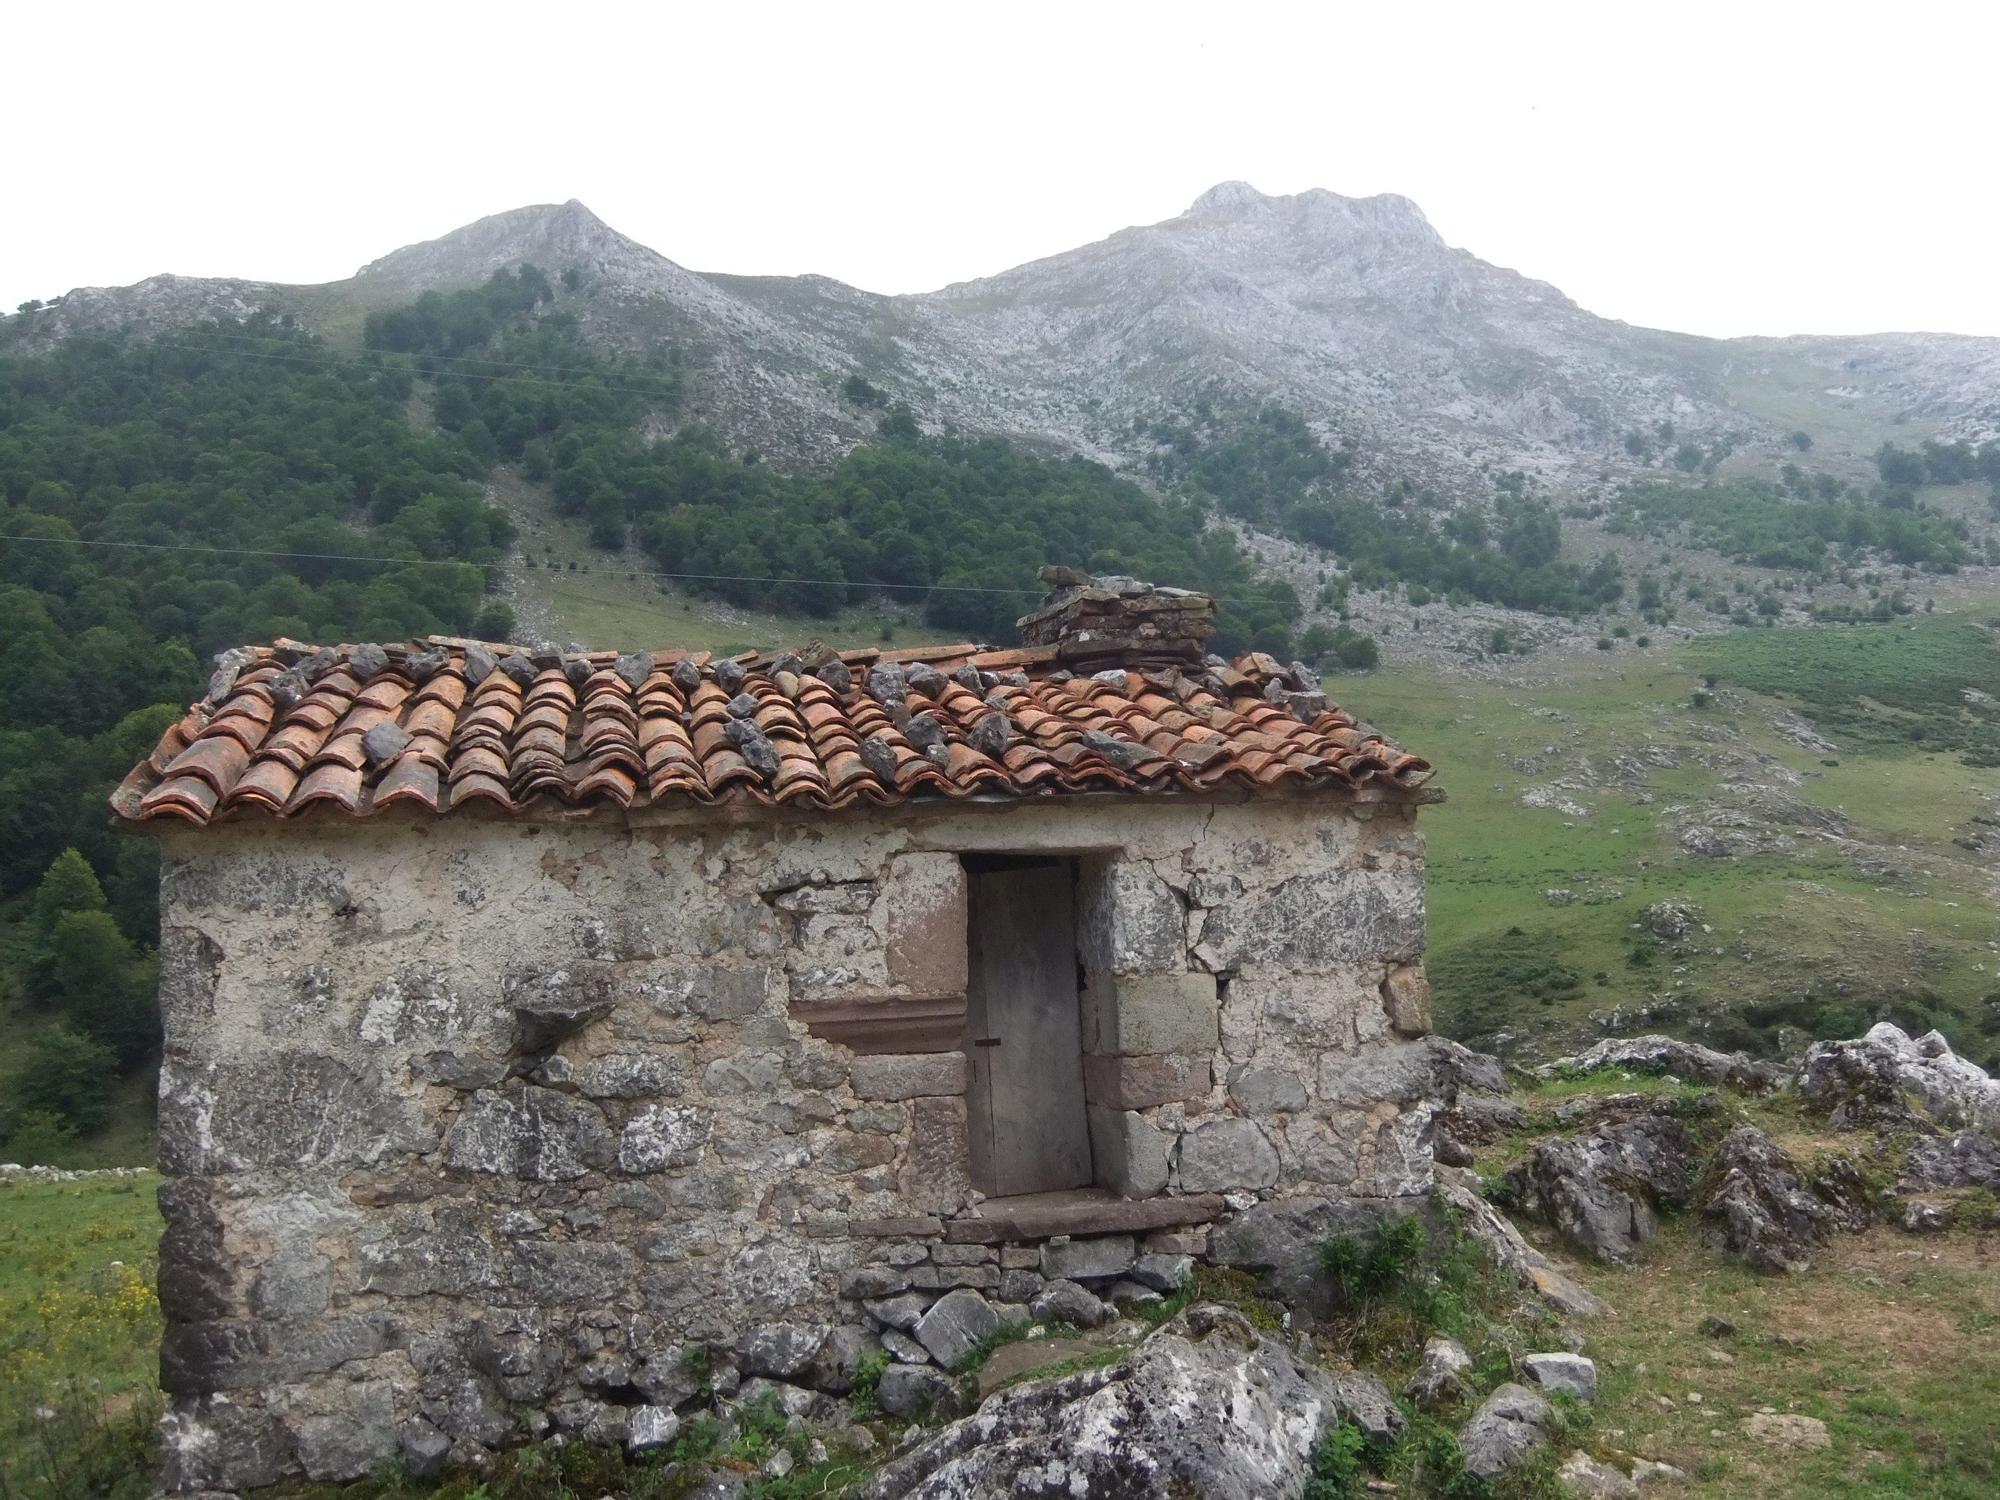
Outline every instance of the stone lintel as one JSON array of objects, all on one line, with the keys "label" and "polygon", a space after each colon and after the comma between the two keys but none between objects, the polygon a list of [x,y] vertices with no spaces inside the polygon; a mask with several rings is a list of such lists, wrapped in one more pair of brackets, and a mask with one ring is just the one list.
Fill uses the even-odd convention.
[{"label": "stone lintel", "polygon": [[954,1218],[944,1223],[945,1242],[985,1244],[1046,1238],[1058,1235],[1132,1233],[1211,1222],[1226,1213],[1227,1205],[1220,1195],[1202,1194],[1134,1200],[1090,1193],[1030,1195],[1015,1202],[999,1198],[984,1201],[980,1217]]},{"label": "stone lintel", "polygon": [[791,1015],[804,1022],[813,1036],[845,1046],[855,1053],[867,1055],[933,1053],[959,1050],[967,1011],[964,995],[939,998],[879,996],[830,1002],[792,1002]]}]

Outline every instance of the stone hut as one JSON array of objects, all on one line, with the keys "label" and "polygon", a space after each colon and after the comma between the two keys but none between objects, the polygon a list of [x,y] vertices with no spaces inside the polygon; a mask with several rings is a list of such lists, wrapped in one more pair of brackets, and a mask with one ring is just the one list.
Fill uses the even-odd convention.
[{"label": "stone hut", "polygon": [[164,1056],[159,1105],[166,1489],[178,1492],[355,1476],[396,1457],[417,1471],[551,1430],[640,1447],[670,1441],[682,1414],[715,1391],[775,1391],[792,1410],[846,1389],[871,1348],[894,1358],[882,1391],[922,1391],[1002,1319],[1095,1316],[1102,1297],[1171,1288],[1200,1256],[1268,1270],[1357,1201],[1390,1213],[1429,1192],[1431,1108],[1421,842],[1414,821],[1429,769],[1328,704],[1306,668],[1203,654],[1214,607],[1201,596],[1060,572],[1021,649],[613,655],[435,639],[417,646],[251,647],[225,654],[206,694],[114,794],[118,818],[161,839]]}]

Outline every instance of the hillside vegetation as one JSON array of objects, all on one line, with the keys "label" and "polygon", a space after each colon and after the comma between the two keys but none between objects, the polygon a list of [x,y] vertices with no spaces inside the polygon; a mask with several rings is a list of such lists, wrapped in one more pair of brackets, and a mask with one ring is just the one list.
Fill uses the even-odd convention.
[{"label": "hillside vegetation", "polygon": [[[1616,554],[1565,555],[1564,512],[1520,474],[1497,475],[1487,504],[1452,508],[1418,485],[1365,493],[1352,442],[1331,443],[1290,410],[1211,403],[1147,427],[1152,490],[1092,463],[985,437],[930,432],[862,375],[839,383],[839,399],[877,435],[819,468],[784,470],[682,418],[708,367],[672,342],[627,355],[586,337],[587,279],[525,267],[368,313],[354,354],[267,316],[162,335],[80,337],[0,365],[0,1002],[20,1059],[0,1119],[16,1153],[79,1161],[140,1148],[131,1128],[151,1049],[154,845],[110,835],[102,795],[199,688],[208,655],[248,639],[396,639],[436,632],[508,637],[517,625],[598,644],[740,648],[806,639],[1007,639],[1049,559],[1204,589],[1223,599],[1221,648],[1302,652],[1335,669],[1372,666],[1377,644],[1347,618],[1350,591],[1397,589],[1410,606],[1482,603],[1581,617],[1622,602],[1628,577]],[[1986,621],[1966,615],[1914,616],[1898,593],[1868,626],[1736,631],[1686,653],[1612,657],[1533,699],[1416,670],[1358,680],[1346,698],[1442,765],[1454,800],[1432,816],[1434,956],[1445,1017],[1462,1033],[1539,1047],[1550,1033],[1641,1013],[1764,1047],[1891,1005],[1906,1020],[1937,1016],[1973,1051],[1986,997],[1977,955],[1990,936],[1971,887],[1983,835],[1959,827],[1982,807],[2000,674]],[[1914,484],[1984,484],[1991,450],[1935,444],[1878,452],[1873,481],[1788,472],[1773,487],[1706,474],[1640,481],[1610,502],[1607,525],[1835,580],[1886,564],[1953,570],[1990,548],[1969,521],[1919,502]],[[1265,577],[1220,517],[1300,538],[1329,560],[1310,600]],[[1630,936],[1640,907],[1663,899],[1701,905],[1713,942],[1659,955]],[[1788,696],[1844,753],[1822,756],[1774,733],[1774,695]],[[1636,578],[1637,609],[1662,624],[1683,604],[1648,570]],[[1783,806],[1737,806],[1770,764],[1790,779]],[[1869,852],[1914,844],[1939,851],[1928,865]],[[1719,816],[1724,858],[1689,850]],[[1934,799],[1862,793],[1875,776]],[[1796,936],[1785,965],[1753,933]],[[1754,617],[1771,619],[1790,607],[1767,587]],[[1826,825],[1802,829],[1797,812],[1830,803]],[[1920,937],[1910,933],[1911,901],[1931,902]]]}]

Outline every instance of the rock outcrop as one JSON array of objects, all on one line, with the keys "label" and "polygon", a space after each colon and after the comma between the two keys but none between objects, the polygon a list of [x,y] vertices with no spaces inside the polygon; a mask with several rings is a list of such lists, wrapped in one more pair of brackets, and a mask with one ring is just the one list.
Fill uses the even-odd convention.
[{"label": "rock outcrop", "polygon": [[1780,1084],[1782,1073],[1775,1065],[1751,1059],[1745,1053],[1726,1053],[1664,1035],[1650,1034],[1636,1037],[1606,1039],[1579,1053],[1538,1068],[1537,1073],[1545,1077],[1564,1072],[1586,1073],[1607,1068],[1619,1068],[1638,1073],[1672,1075],[1686,1081],[1714,1085],[1727,1084],[1750,1091],[1765,1092]]},{"label": "rock outcrop", "polygon": [[1336,1374],[1299,1362],[1280,1341],[1261,1334],[1241,1315],[1220,1306],[1198,1304],[1169,1321],[1116,1363],[1012,1387],[989,1399],[977,1412],[944,1428],[883,1468],[862,1492],[863,1500],[961,1500],[978,1495],[1099,1495],[1126,1500],[1251,1500],[1299,1493],[1310,1473],[1312,1453],[1323,1433],[1347,1421],[1374,1438],[1393,1439],[1405,1422],[1378,1379],[1354,1373]]},{"label": "rock outcrop", "polygon": [[1836,1128],[1849,1129],[1924,1120],[1946,1129],[1969,1128],[2000,1134],[2000,1084],[1977,1065],[1957,1056],[1941,1033],[1933,1031],[1913,1039],[1891,1023],[1877,1023],[1861,1039],[1814,1043],[1805,1057],[1797,1082],[1802,1098],[1828,1115]]},{"label": "rock outcrop", "polygon": [[1551,1139],[1537,1145],[1526,1162],[1510,1171],[1505,1182],[1521,1204],[1545,1219],[1574,1247],[1601,1260],[1626,1262],[1656,1233],[1658,1208],[1685,1203],[1691,1188],[1695,1149],[1686,1127],[1668,1114],[1652,1114],[1604,1126],[1580,1137]]},{"label": "rock outcrop", "polygon": [[1461,1168],[1439,1167],[1437,1174],[1437,1191],[1441,1199],[1457,1211],[1468,1234],[1481,1242],[1503,1270],[1513,1273],[1523,1287],[1533,1291],[1558,1311],[1575,1316],[1596,1317],[1608,1311],[1605,1303],[1577,1283],[1522,1237],[1514,1225],[1482,1196],[1477,1175]]},{"label": "rock outcrop", "polygon": [[1523,1385],[1506,1382],[1492,1392],[1459,1432],[1459,1445],[1467,1469],[1482,1480],[1492,1481],[1520,1466],[1547,1441],[1555,1412],[1548,1401]]},{"label": "rock outcrop", "polygon": [[1805,1186],[1789,1156],[1756,1127],[1744,1124],[1728,1132],[1719,1148],[1713,1170],[1713,1182],[1701,1204],[1701,1213],[1716,1227],[1722,1244],[1758,1269],[1771,1272],[1802,1271],[1809,1267],[1811,1251],[1826,1240],[1838,1217]]}]

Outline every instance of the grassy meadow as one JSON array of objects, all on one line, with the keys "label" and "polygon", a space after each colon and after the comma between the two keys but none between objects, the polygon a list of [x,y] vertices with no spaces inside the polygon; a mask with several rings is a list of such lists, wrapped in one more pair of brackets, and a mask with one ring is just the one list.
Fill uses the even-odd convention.
[{"label": "grassy meadow", "polygon": [[[1976,764],[1996,725],[1964,711],[1958,690],[2000,673],[2000,648],[1976,617],[1942,615],[1893,625],[1739,631],[1681,648],[1624,648],[1580,661],[1559,686],[1528,689],[1483,681],[1423,680],[1387,672],[1333,682],[1334,695],[1436,763],[1449,800],[1424,814],[1429,856],[1430,958],[1442,1030],[1469,1039],[1508,1037],[1526,1054],[1595,1035],[1594,1015],[1621,1029],[1705,1030],[1730,1046],[1772,1047],[1799,1032],[1861,1028],[1881,1014],[1945,1030],[1982,1062],[2000,1047],[2000,916],[1993,905],[1994,865],[1957,842],[2000,812],[2000,769]],[[1788,847],[1726,859],[1695,857],[1677,845],[1676,820],[1698,822],[1739,783],[1775,785],[1809,814],[1822,809],[1846,820],[1843,836],[1786,835]],[[1682,942],[1665,946],[1635,927],[1644,906],[1668,900],[1698,905],[1705,925]],[[1776,726],[1792,711],[1808,717],[1837,746],[1832,754],[1796,743]],[[1548,789],[1569,809],[1523,801]]]},{"label": "grassy meadow", "polygon": [[160,1221],[155,1199],[157,1177],[150,1173],[67,1182],[0,1181],[0,1496],[8,1500],[72,1500],[83,1495],[135,1500],[150,1493],[157,1442],[159,1306],[154,1287]]}]

